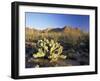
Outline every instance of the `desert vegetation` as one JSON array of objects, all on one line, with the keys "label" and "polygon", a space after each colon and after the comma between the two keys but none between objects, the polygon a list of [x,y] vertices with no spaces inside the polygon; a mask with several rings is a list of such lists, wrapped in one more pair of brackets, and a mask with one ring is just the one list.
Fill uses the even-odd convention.
[{"label": "desert vegetation", "polygon": [[81,30],[78,28],[71,27],[67,26],[66,26],[62,28],[48,28],[43,30],[39,30],[32,28],[26,27],[25,32],[25,47],[26,51],[24,52],[26,52],[25,56],[26,60],[25,61],[26,65],[25,66],[26,68],[45,67],[68,66],[74,66],[85,65],[89,65],[89,32]]}]

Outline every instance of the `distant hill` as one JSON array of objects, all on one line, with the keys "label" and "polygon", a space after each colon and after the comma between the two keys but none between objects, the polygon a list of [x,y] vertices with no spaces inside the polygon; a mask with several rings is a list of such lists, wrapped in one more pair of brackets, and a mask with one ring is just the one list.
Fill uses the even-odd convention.
[{"label": "distant hill", "polygon": [[32,33],[33,32],[39,33],[37,32],[42,33],[55,32],[62,32],[75,31],[79,32],[82,31],[78,28],[75,28],[67,26],[62,27],[64,28],[47,28],[43,30],[39,30],[34,28],[30,28],[26,27],[25,31],[26,29],[26,33],[28,32]]}]

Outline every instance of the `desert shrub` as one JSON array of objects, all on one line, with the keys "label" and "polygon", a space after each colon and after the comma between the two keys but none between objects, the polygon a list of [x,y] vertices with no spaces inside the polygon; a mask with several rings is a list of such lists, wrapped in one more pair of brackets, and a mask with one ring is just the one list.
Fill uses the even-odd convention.
[{"label": "desert shrub", "polygon": [[54,39],[49,40],[45,38],[42,40],[38,40],[37,45],[37,52],[35,53],[33,53],[33,57],[36,58],[46,58],[50,60],[50,62],[54,62],[58,60],[59,59],[65,59],[66,57],[66,56],[62,54],[63,48],[60,44],[61,43],[57,43],[59,42],[52,40]]}]

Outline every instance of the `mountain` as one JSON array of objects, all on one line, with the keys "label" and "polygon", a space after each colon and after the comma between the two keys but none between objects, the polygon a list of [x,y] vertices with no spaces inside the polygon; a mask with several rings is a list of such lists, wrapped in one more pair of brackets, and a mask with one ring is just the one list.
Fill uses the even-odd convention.
[{"label": "mountain", "polygon": [[64,32],[73,31],[78,32],[82,31],[78,28],[74,28],[69,26],[65,26],[62,28],[47,28],[43,30],[38,30],[34,28],[30,28],[26,27],[25,31],[26,29],[26,33],[29,32],[31,33],[34,32],[38,33],[36,32],[43,33],[56,32]]},{"label": "mountain", "polygon": [[47,28],[41,31],[44,33],[48,32],[52,30],[52,28]]}]

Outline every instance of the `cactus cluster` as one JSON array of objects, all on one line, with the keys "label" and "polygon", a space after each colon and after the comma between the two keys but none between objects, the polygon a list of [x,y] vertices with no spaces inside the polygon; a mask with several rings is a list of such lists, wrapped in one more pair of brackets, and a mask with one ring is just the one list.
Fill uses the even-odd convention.
[{"label": "cactus cluster", "polygon": [[58,60],[59,59],[65,59],[66,57],[66,56],[62,54],[63,50],[63,47],[59,44],[61,43],[57,43],[59,42],[52,40],[54,39],[49,40],[45,38],[42,40],[38,40],[38,42],[36,44],[37,52],[35,53],[33,53],[33,57],[36,58],[46,58],[50,60],[50,62],[54,62]]}]

